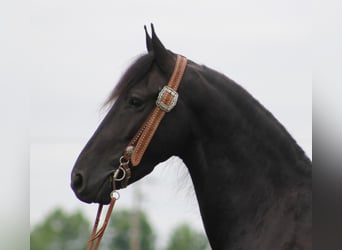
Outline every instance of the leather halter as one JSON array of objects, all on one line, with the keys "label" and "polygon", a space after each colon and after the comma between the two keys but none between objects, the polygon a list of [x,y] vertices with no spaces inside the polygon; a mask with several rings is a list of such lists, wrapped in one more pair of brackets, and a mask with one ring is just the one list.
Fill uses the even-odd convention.
[{"label": "leather halter", "polygon": [[131,170],[129,166],[129,162],[134,167],[139,165],[143,156],[159,125],[165,114],[169,112],[174,108],[177,103],[178,97],[177,91],[181,81],[187,65],[187,60],[184,56],[177,55],[177,58],[174,70],[168,84],[164,86],[160,92],[156,101],[156,106],[151,113],[147,119],[140,128],[128,145],[123,155],[120,159],[120,168],[122,172],[121,178],[116,180],[121,180],[121,187],[126,187],[129,179],[131,175]]},{"label": "leather halter", "polygon": [[[107,211],[105,219],[101,228],[97,230],[102,210],[103,204],[99,205],[94,225],[87,246],[87,250],[97,250],[99,246],[105,230],[109,222],[112,211],[116,202],[119,198],[119,195],[116,191],[116,182],[121,181],[121,187],[126,187],[131,174],[129,163],[131,162],[132,166],[138,166],[147,148],[161,121],[167,112],[169,112],[174,108],[177,103],[178,95],[177,91],[183,76],[187,63],[187,59],[177,54],[177,58],[175,67],[171,77],[167,85],[160,91],[156,102],[156,106],[153,110],[148,118],[140,128],[126,148],[126,149],[123,155],[120,159],[120,167],[114,171],[112,179],[113,190],[111,193],[111,200],[110,205]],[[119,175],[121,170],[122,172],[120,177]]]}]

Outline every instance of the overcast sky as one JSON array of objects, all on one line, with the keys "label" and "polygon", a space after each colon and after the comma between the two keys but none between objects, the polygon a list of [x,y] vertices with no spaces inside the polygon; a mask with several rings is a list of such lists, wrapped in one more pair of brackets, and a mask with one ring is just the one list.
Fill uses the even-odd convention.
[{"label": "overcast sky", "polygon": [[[61,206],[71,211],[75,209],[83,209],[92,219],[95,214],[96,206],[82,203],[76,199],[69,186],[72,166],[80,151],[94,131],[104,115],[101,105],[129,64],[139,55],[145,52],[145,38],[143,25],[153,22],[160,38],[166,47],[173,51],[184,55],[198,63],[204,64],[221,72],[233,79],[249,91],[280,120],[311,158],[312,152],[312,115],[311,59],[310,34],[311,30],[310,9],[310,1],[272,1],[268,0],[254,1],[250,0],[228,1],[128,1],[34,0],[32,8],[33,52],[31,69],[33,80],[30,89],[30,216],[32,224],[39,222],[49,211],[57,206]],[[169,166],[160,166],[154,173],[139,184],[143,198],[141,206],[148,212],[155,228],[159,231],[163,240],[174,225],[185,220],[193,224],[198,228],[202,227],[195,199],[190,188],[190,182],[185,180],[180,160],[174,159]],[[134,187],[122,191],[118,208],[131,207]],[[180,180],[184,189],[178,187]]]}]

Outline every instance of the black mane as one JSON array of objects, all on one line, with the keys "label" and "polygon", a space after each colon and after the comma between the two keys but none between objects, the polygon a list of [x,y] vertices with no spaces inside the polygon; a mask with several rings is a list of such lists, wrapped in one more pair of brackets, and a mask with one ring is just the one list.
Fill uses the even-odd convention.
[{"label": "black mane", "polygon": [[[211,88],[216,88],[217,99],[223,100],[220,106],[227,111],[216,111],[230,118],[222,118],[225,120],[231,120],[226,123],[230,126],[225,128],[234,136],[234,131],[244,129],[245,137],[254,138],[255,145],[249,145],[247,149],[245,141],[241,141],[240,145],[235,146],[241,149],[246,148],[246,155],[251,154],[250,150],[253,146],[258,152],[253,156],[255,160],[260,153],[262,147],[269,148],[265,152],[272,150],[274,155],[277,150],[277,157],[279,161],[285,162],[307,175],[311,176],[311,161],[296,141],[287,130],[270,111],[265,108],[262,104],[240,85],[228,77],[221,73],[207,67],[203,65],[201,66],[193,64],[199,76],[206,81]],[[266,159],[272,155],[270,151],[269,154],[262,156]],[[213,105],[211,102],[205,102],[209,105]],[[211,110],[217,109],[213,106]]]},{"label": "black mane", "polygon": [[129,67],[125,72],[111,93],[105,102],[105,106],[108,105],[112,104],[122,93],[127,93],[130,88],[136,83],[140,80],[147,74],[148,74],[151,69],[154,60],[154,56],[153,52],[149,52],[151,53],[144,54],[139,56]]}]

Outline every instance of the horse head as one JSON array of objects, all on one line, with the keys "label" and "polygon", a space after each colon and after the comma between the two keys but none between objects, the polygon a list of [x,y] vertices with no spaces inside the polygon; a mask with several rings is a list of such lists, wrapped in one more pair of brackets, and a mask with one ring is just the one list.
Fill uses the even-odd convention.
[{"label": "horse head", "polygon": [[[152,25],[152,37],[150,37],[145,26],[147,53],[139,57],[127,70],[109,97],[107,103],[110,107],[109,111],[80,154],[73,168],[71,176],[71,186],[78,198],[83,201],[89,203],[93,202],[107,204],[110,200],[110,193],[113,189],[113,172],[117,170],[127,146],[152,111],[156,106],[156,101],[161,90],[168,82],[176,64],[177,55],[165,48],[157,36]],[[157,164],[166,160],[173,155],[178,155],[184,150],[189,133],[189,117],[186,113],[185,104],[180,94],[177,104],[172,111],[165,116],[149,144],[141,160],[137,166],[130,166],[130,177],[127,181],[128,185],[140,179],[150,173]],[[124,186],[122,181],[115,181],[115,189]],[[180,93],[183,87],[180,86]]]}]

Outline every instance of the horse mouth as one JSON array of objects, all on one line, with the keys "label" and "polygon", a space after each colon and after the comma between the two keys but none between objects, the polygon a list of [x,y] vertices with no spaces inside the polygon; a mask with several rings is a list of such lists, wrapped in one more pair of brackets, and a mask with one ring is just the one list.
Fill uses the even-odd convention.
[{"label": "horse mouth", "polygon": [[96,203],[105,205],[109,204],[111,199],[110,195],[113,189],[112,180],[111,176],[107,176],[101,183],[98,187],[93,187],[93,190],[97,190],[99,191],[87,192],[80,192],[82,193],[75,192],[76,195],[78,199],[84,202],[89,204],[92,203]]},{"label": "horse mouth", "polygon": [[109,204],[111,200],[111,194],[113,190],[118,190],[127,186],[123,184],[125,180],[125,175],[121,175],[121,173],[117,176],[118,180],[114,181],[114,177],[113,174],[116,170],[111,170],[106,173],[103,173],[103,177],[90,185],[85,182],[83,186],[77,183],[82,183],[82,178],[78,178],[78,182],[77,180],[71,183],[71,187],[73,190],[77,198],[83,202],[90,204],[92,203],[96,203],[100,204],[105,205]]}]

